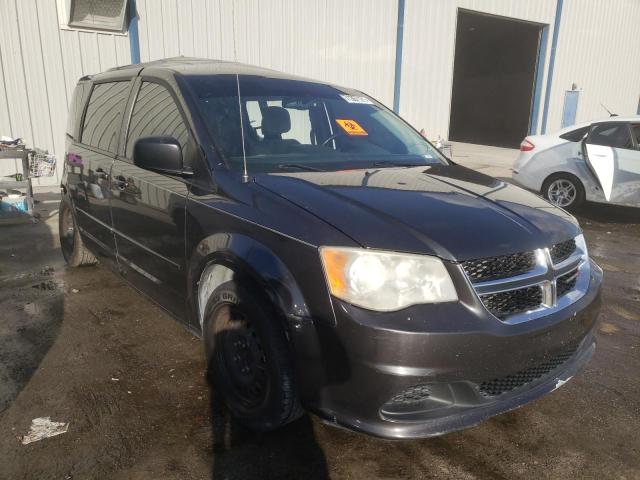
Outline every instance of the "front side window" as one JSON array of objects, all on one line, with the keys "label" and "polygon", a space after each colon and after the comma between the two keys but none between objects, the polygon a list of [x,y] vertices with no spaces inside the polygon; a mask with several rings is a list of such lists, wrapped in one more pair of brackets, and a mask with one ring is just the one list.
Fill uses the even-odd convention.
[{"label": "front side window", "polygon": [[633,145],[627,123],[607,123],[596,125],[591,132],[586,143],[597,145],[608,146],[613,148],[632,149]]},{"label": "front side window", "polygon": [[236,75],[218,75],[214,76],[192,76],[186,78],[197,97],[199,107],[216,146],[225,158],[230,168],[240,170],[243,162],[243,138],[249,173],[270,172],[291,168],[331,170],[377,166],[445,164],[446,160],[420,135],[409,127],[395,115],[376,102],[360,93],[341,89],[333,86],[303,81],[243,75],[239,77],[241,96],[238,102]]},{"label": "front side window", "polygon": [[128,97],[130,82],[109,82],[94,85],[85,114],[81,138],[81,142],[96,148],[115,154],[117,150],[122,118]]},{"label": "front side window", "polygon": [[182,147],[184,165],[189,165],[191,143],[189,131],[179,109],[169,91],[164,86],[150,82],[143,82],[138,93],[129,125],[129,130],[127,138],[126,155],[129,159],[133,159],[133,150],[135,141],[142,137],[159,136],[166,136],[175,138]]}]

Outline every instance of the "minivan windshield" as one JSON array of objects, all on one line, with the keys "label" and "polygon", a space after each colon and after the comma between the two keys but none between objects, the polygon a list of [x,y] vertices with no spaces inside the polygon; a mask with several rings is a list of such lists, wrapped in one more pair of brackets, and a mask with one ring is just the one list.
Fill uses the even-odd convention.
[{"label": "minivan windshield", "polygon": [[[356,168],[445,164],[446,160],[432,145],[381,104],[359,92],[341,89],[330,85],[296,80],[246,75],[239,75],[240,99],[239,103],[236,75],[187,76],[186,80],[197,98],[199,108],[216,146],[232,170],[243,170],[243,139],[249,173],[274,172],[285,170],[338,170]],[[239,113],[242,109],[242,130]]]}]

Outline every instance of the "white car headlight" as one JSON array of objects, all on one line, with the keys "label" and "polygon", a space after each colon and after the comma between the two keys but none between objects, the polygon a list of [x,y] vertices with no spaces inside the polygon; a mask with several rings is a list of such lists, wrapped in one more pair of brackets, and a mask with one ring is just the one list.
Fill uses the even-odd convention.
[{"label": "white car headlight", "polygon": [[433,256],[409,254],[342,247],[320,247],[320,253],[326,278],[331,294],[354,305],[377,311],[394,311],[416,304],[449,302],[458,300],[456,291],[450,276],[441,260]]}]

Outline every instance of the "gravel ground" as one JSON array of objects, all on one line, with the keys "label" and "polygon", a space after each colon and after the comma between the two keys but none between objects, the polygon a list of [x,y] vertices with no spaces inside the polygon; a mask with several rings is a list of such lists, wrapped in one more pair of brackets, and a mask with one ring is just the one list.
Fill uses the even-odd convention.
[{"label": "gravel ground", "polygon": [[[605,271],[604,301],[596,354],[588,366],[567,385],[533,404],[490,420],[474,428],[435,439],[415,441],[384,441],[328,426],[308,415],[278,432],[254,435],[235,424],[215,401],[205,379],[201,341],[138,294],[104,266],[76,269],[65,268],[59,251],[55,202],[38,204],[43,222],[0,228],[0,306],[0,478],[21,479],[57,478],[134,479],[162,478],[267,479],[479,478],[640,478],[640,234],[640,213],[590,205],[580,218],[593,256]],[[46,416],[69,423],[68,433],[23,446],[18,439],[28,431],[32,418]],[[54,200],[55,196],[40,195],[40,200]]]}]

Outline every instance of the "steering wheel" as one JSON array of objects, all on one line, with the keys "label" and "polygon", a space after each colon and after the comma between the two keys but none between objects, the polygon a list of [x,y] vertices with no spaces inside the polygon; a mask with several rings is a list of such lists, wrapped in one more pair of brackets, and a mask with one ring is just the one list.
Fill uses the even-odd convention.
[{"label": "steering wheel", "polygon": [[328,137],[325,141],[321,143],[321,146],[326,146],[326,144],[335,139],[342,136],[347,136],[347,134],[346,133],[338,132]]}]

